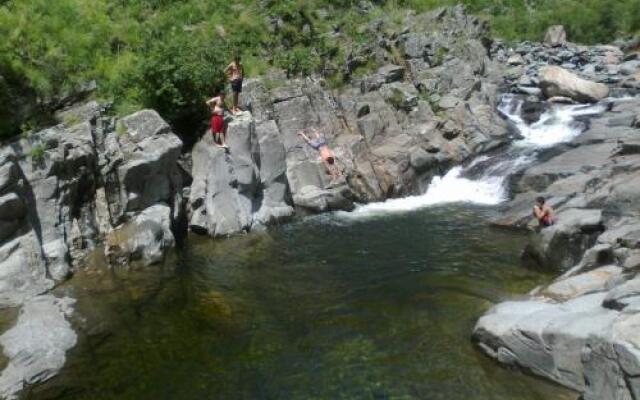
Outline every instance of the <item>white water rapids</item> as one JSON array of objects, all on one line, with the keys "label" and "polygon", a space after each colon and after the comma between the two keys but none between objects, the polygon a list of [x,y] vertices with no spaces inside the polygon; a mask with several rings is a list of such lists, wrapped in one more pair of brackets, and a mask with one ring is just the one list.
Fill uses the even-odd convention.
[{"label": "white water rapids", "polygon": [[[499,110],[518,130],[520,137],[511,144],[508,149],[492,157],[481,155],[466,167],[458,166],[453,168],[443,177],[434,177],[425,194],[395,199],[358,206],[353,212],[340,212],[340,217],[347,219],[356,219],[405,212],[431,206],[450,203],[470,203],[484,205],[495,205],[507,200],[508,194],[505,185],[506,178],[517,169],[533,162],[536,158],[537,151],[557,144],[570,142],[583,132],[585,126],[576,122],[576,117],[603,113],[607,107],[603,104],[589,105],[554,105],[533,124],[527,125],[520,116],[523,102],[510,95],[505,95],[500,102]],[[487,165],[481,177],[474,179],[465,177],[465,171],[485,164]]]}]

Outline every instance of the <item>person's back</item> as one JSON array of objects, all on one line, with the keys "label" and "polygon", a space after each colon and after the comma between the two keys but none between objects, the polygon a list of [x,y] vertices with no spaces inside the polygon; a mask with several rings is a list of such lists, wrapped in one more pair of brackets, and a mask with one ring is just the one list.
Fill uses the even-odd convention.
[{"label": "person's back", "polygon": [[243,67],[242,65],[239,61],[235,60],[228,65],[226,69],[227,73],[227,77],[229,81],[233,81],[235,80],[242,79],[243,77]]}]

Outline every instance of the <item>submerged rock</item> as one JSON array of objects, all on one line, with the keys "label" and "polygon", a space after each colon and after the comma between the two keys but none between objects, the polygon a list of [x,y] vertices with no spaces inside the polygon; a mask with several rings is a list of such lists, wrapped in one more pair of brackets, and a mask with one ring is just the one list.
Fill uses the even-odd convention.
[{"label": "submerged rock", "polygon": [[112,265],[126,265],[133,261],[140,261],[145,265],[155,264],[163,260],[167,250],[173,248],[175,244],[175,239],[171,230],[171,210],[168,206],[157,204],[144,210],[132,220],[113,230],[106,236],[105,251],[105,256]]}]

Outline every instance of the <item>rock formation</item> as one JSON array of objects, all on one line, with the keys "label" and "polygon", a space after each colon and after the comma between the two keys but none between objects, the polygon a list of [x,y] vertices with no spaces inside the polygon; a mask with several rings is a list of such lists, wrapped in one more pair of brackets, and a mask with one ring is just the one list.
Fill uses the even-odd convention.
[{"label": "rock formation", "polygon": [[609,93],[609,88],[605,85],[601,83],[592,82],[582,79],[560,67],[554,66],[550,66],[541,69],[540,74],[540,86],[544,95],[548,98],[559,96],[564,96],[581,103],[592,102],[597,102],[607,97]]},{"label": "rock formation", "polygon": [[[640,259],[640,131],[634,123],[640,104],[640,97],[608,102],[607,111],[580,121],[585,131],[568,146],[563,146],[543,152],[540,163],[513,176],[510,183],[513,199],[505,205],[504,216],[495,224],[531,229],[531,239],[523,253],[523,261],[527,266],[562,271],[563,275],[551,283],[537,288],[525,300],[509,301],[496,305],[478,321],[473,334],[474,340],[485,353],[504,364],[522,368],[580,392],[585,400],[635,399],[640,395],[640,331],[638,327],[638,286]],[[638,83],[627,79],[619,70],[624,55],[615,47],[598,47],[575,53],[571,50],[541,49],[534,44],[526,44],[534,53],[526,55],[521,77],[511,79],[512,90],[523,93],[521,84],[532,85],[537,75],[526,73],[530,63],[536,65],[540,60],[557,58],[576,64],[567,66],[583,76],[588,75],[609,85],[613,93],[631,95],[636,93]],[[557,211],[558,224],[536,233],[532,224],[531,209],[534,197],[544,194]],[[527,94],[529,101],[539,102],[539,94]],[[606,78],[597,71],[615,71]],[[543,87],[544,71],[538,83]],[[571,92],[560,93],[576,98]],[[504,54],[504,62],[510,55]]]},{"label": "rock formation", "polygon": [[[346,57],[343,71],[350,84],[336,95],[321,78],[289,79],[280,74],[247,81],[243,90],[244,108],[250,112],[232,119],[227,136],[232,145],[230,155],[212,147],[210,136],[206,134],[196,146],[193,153],[194,176],[190,200],[190,225],[192,230],[214,236],[249,230],[252,226],[281,220],[290,216],[293,208],[301,213],[353,208],[355,202],[369,202],[421,192],[434,176],[476,154],[498,147],[510,140],[507,126],[495,110],[501,67],[488,57],[487,27],[474,17],[467,16],[461,6],[419,16],[408,16],[405,21],[406,29],[399,35],[386,29],[384,20],[375,21],[366,29],[374,37],[369,46],[353,49]],[[296,132],[314,126],[324,133],[343,173],[343,179],[331,181],[314,150],[305,145]],[[374,59],[379,67],[357,78],[352,76],[354,69],[365,59]]]},{"label": "rock formation", "polygon": [[160,261],[166,249],[173,247],[179,224],[184,208],[182,197],[182,176],[177,163],[183,144],[156,112],[146,109],[117,121],[104,116],[99,106],[94,101],[67,112],[76,123],[70,126],[61,124],[18,140],[3,148],[0,157],[0,299],[0,306],[23,306],[16,326],[0,337],[9,365],[0,376],[0,394],[9,399],[26,383],[31,384],[47,379],[64,365],[64,352],[75,344],[75,334],[65,317],[71,312],[68,299],[59,299],[46,293],[55,283],[67,279],[74,270],[82,267],[87,256],[93,252],[102,253],[118,264],[135,260],[148,264]]},{"label": "rock formation", "polygon": [[556,47],[564,45],[567,43],[567,36],[563,25],[555,25],[550,27],[549,27],[545,35],[544,39],[544,43],[551,46]]}]

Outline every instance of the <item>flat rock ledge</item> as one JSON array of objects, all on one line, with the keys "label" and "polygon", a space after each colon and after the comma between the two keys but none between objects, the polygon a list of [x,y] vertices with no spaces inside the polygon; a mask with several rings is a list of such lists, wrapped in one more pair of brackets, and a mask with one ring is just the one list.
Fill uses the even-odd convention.
[{"label": "flat rock ledge", "polygon": [[52,295],[41,295],[29,299],[23,306],[16,325],[0,336],[0,343],[3,348],[3,353],[9,360],[8,364],[0,375],[0,397],[10,400],[18,398],[17,394],[27,385],[34,384],[45,381],[55,375],[64,366],[66,359],[66,351],[76,345],[77,336],[67,318],[71,314],[73,301],[69,298],[57,298]]}]

